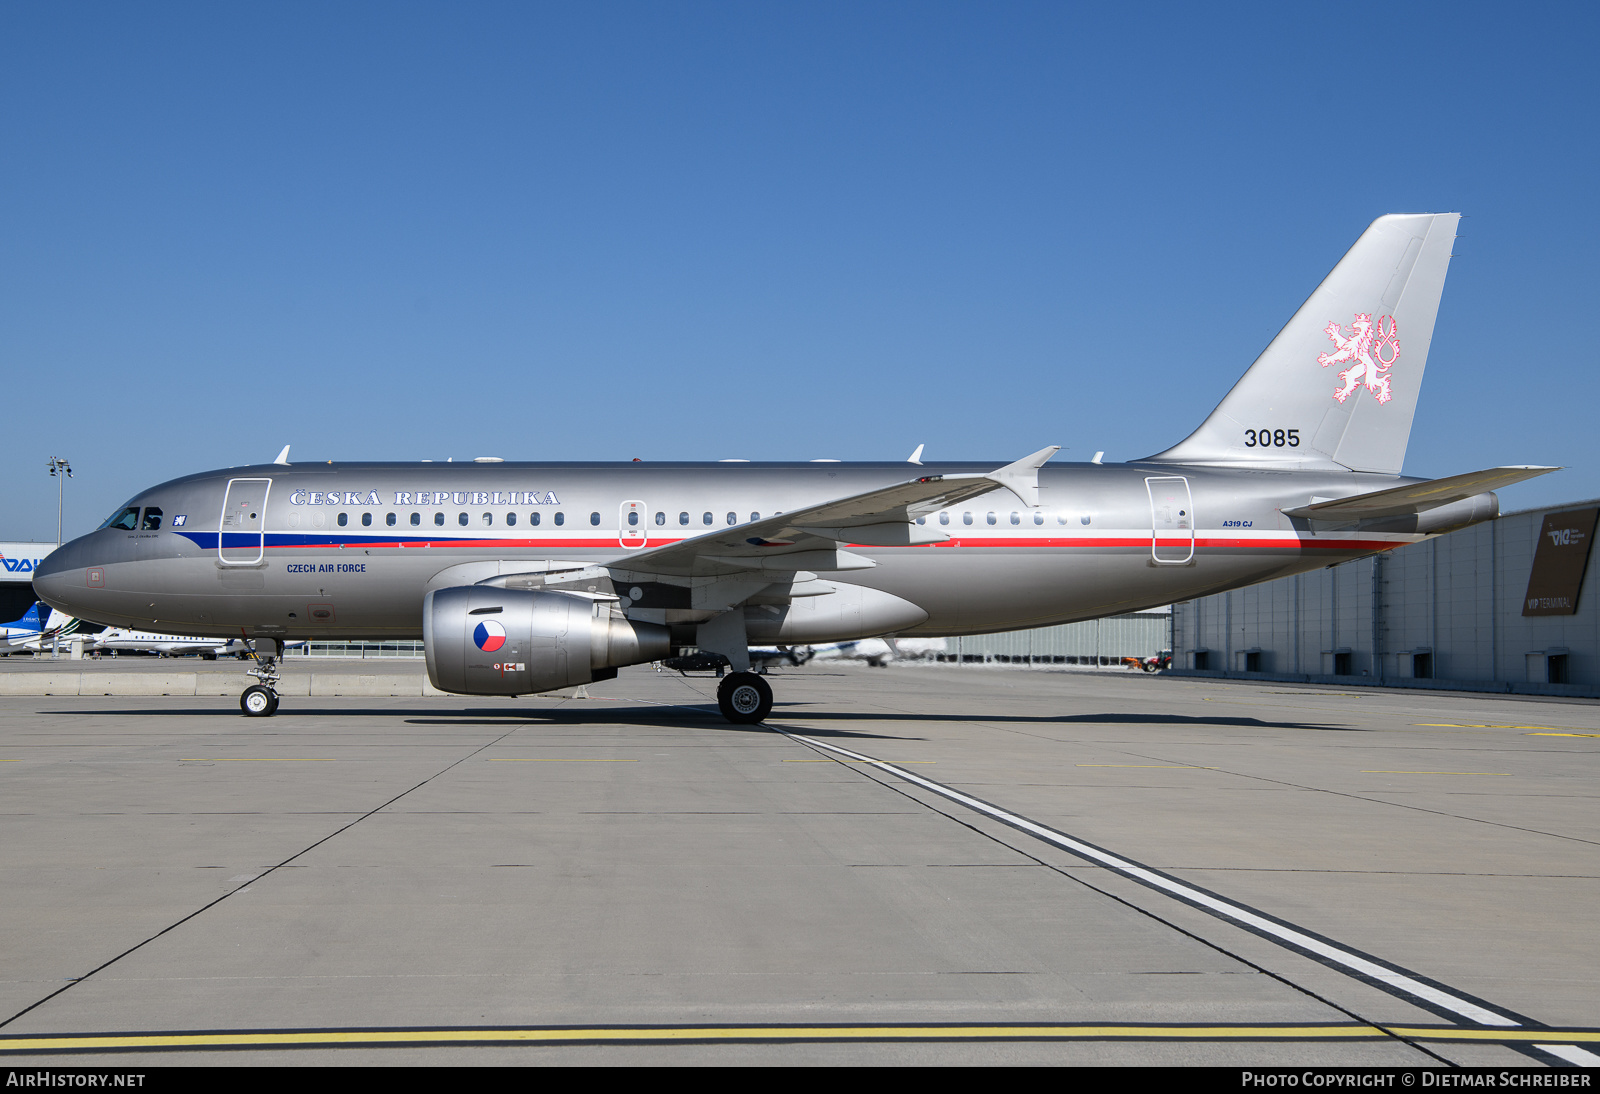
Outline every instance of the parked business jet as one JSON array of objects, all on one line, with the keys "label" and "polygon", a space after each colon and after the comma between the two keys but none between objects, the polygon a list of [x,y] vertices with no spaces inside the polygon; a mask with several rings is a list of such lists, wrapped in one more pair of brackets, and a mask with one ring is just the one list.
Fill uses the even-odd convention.
[{"label": "parked business jet", "polygon": [[220,655],[244,654],[250,647],[244,638],[227,639],[200,637],[144,631],[131,628],[113,627],[93,636],[91,640],[93,650],[154,653],[163,656],[197,654],[206,660],[214,660]]},{"label": "parked business jet", "polygon": [[718,696],[725,717],[750,724],[769,715],[772,690],[750,667],[749,646],[840,642],[875,636],[937,637],[1026,628],[1146,609],[1373,554],[1497,516],[1496,489],[1555,469],[1507,466],[1428,482],[1400,475],[1459,215],[1387,215],[1371,225],[1195,433],[1172,448],[1133,463],[1050,465],[1053,445],[1008,464],[782,463],[335,463],[289,466],[286,450],[275,463],[189,475],[139,493],[97,530],[54,551],[38,568],[33,585],[50,605],[108,624],[254,642],[257,682],[240,697],[247,715],[270,715],[277,708],[277,663],[285,638],[424,638],[429,677],[439,689],[467,695],[526,695],[613,677],[618,667],[662,659],[691,647],[728,663]]}]

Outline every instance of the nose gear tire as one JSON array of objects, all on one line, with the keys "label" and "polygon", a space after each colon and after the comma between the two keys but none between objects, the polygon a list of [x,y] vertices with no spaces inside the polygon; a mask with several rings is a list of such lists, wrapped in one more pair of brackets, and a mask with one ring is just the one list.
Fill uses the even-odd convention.
[{"label": "nose gear tire", "polygon": [[769,716],[773,703],[772,689],[761,676],[750,672],[735,672],[724,677],[718,688],[718,701],[721,712],[728,721],[737,724],[755,724],[763,721]]},{"label": "nose gear tire", "polygon": [[244,715],[252,717],[262,717],[271,716],[277,709],[279,700],[276,693],[260,685],[252,685],[241,694],[240,705]]}]

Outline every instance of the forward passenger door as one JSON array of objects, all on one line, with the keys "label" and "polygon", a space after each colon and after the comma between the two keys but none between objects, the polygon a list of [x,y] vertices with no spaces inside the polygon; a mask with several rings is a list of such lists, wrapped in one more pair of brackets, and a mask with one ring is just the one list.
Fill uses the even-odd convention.
[{"label": "forward passenger door", "polygon": [[219,559],[224,564],[244,565],[260,562],[264,554],[264,525],[267,499],[272,479],[233,479],[229,481],[220,518],[218,543]]}]

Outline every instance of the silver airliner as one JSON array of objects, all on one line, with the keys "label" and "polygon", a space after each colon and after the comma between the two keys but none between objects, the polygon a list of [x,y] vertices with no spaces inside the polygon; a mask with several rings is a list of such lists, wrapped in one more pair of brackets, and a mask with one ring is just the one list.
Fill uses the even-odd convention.
[{"label": "silver airliner", "polygon": [[1006,464],[902,463],[364,463],[270,464],[194,474],[140,492],[96,531],[55,550],[39,567],[33,585],[52,607],[109,625],[252,642],[258,682],[240,696],[246,715],[275,712],[277,667],[285,639],[424,638],[430,681],[442,691],[472,695],[526,695],[611,678],[618,668],[694,651],[732,669],[719,686],[720,709],[734,723],[766,719],[774,699],[766,680],[750,671],[749,646],[831,643],[876,636],[954,636],[1063,623],[1164,605],[1383,551],[1497,516],[1496,489],[1555,469],[1507,466],[1428,482],[1400,475],[1459,215],[1386,215],[1372,224],[1199,428],[1172,449],[1122,465],[1049,463],[1055,446]]}]

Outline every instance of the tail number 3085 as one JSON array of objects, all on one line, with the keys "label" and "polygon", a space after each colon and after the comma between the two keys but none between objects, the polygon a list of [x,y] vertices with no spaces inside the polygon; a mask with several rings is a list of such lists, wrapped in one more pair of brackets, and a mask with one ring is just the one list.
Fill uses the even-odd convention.
[{"label": "tail number 3085", "polygon": [[1246,438],[1245,447],[1299,447],[1300,441],[1298,429],[1250,429],[1245,431]]}]

